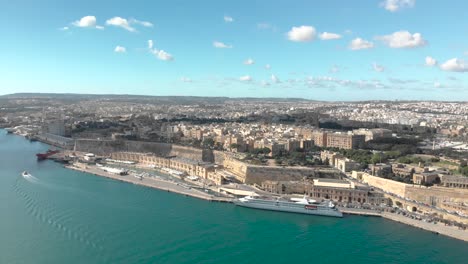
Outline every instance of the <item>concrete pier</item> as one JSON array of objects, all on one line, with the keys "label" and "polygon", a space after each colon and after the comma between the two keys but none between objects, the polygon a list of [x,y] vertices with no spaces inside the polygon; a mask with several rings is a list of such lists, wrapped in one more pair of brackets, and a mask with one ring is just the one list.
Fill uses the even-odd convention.
[{"label": "concrete pier", "polygon": [[160,179],[150,178],[142,178],[141,180],[130,175],[121,176],[104,171],[94,166],[90,165],[83,167],[76,166],[72,165],[67,165],[64,167],[71,169],[83,172],[116,180],[144,186],[157,189],[180,194],[197,198],[210,201],[219,202],[232,202],[232,198],[222,197],[218,197],[194,188],[189,188],[185,186],[180,185],[177,183]]},{"label": "concrete pier", "polygon": [[400,215],[393,213],[383,212],[382,217],[398,222],[412,226],[418,228],[433,232],[434,233],[443,235],[468,242],[468,230],[461,230],[456,227],[452,226],[445,226],[444,224],[440,223],[435,224],[413,219]]},{"label": "concrete pier", "polygon": [[371,216],[380,217],[383,215],[379,212],[374,210],[364,209],[348,208],[342,207],[338,207],[339,210],[344,214],[358,215],[365,216]]}]

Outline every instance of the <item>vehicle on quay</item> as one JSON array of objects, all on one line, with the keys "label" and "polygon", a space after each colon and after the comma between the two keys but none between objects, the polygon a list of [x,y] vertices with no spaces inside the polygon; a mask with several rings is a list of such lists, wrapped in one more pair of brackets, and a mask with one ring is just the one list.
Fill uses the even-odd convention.
[{"label": "vehicle on quay", "polygon": [[258,209],[288,212],[305,214],[325,216],[339,217],[343,217],[343,215],[330,200],[326,200],[322,202],[317,202],[309,200],[304,196],[302,199],[296,199],[292,200],[281,197],[276,199],[269,197],[259,197],[247,196],[233,201],[238,206],[253,208]]}]

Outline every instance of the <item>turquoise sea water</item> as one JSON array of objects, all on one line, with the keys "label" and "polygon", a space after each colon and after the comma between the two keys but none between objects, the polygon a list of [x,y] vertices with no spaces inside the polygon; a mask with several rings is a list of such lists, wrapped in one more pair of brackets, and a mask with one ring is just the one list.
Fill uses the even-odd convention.
[{"label": "turquoise sea water", "polygon": [[[69,170],[52,161],[36,162],[34,154],[46,150],[47,146],[38,142],[30,142],[19,136],[7,135],[4,130],[0,130],[0,263],[218,263],[468,263],[468,243],[445,237],[380,218],[350,216],[342,219],[263,211],[237,207],[231,204],[213,203]],[[20,175],[23,170],[29,170],[34,178],[24,178]]]}]

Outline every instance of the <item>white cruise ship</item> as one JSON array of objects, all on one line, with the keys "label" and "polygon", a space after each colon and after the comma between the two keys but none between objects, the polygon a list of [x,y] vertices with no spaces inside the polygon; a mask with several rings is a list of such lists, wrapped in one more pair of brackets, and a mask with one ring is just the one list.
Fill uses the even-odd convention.
[{"label": "white cruise ship", "polygon": [[298,213],[316,215],[338,217],[343,217],[342,212],[339,211],[331,201],[325,201],[320,203],[313,201],[307,200],[305,196],[303,199],[286,200],[282,198],[277,199],[246,196],[246,197],[238,199],[234,201],[235,204],[240,206],[268,210]]}]

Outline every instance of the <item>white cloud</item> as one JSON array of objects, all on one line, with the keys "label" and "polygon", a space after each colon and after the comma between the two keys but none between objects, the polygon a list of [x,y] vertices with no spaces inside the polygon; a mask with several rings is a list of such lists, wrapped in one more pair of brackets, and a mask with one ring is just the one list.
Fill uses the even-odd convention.
[{"label": "white cloud", "polygon": [[354,33],[350,30],[348,29],[344,31],[346,35],[347,34],[351,34]]},{"label": "white cloud", "polygon": [[464,54],[466,56],[468,56],[468,51],[465,51]]},{"label": "white cloud", "polygon": [[224,16],[224,21],[229,23],[234,21],[234,19],[232,17],[228,16]]},{"label": "white cloud", "polygon": [[265,67],[265,69],[269,70],[270,68],[271,70],[271,65],[270,64],[266,64]]},{"label": "white cloud", "polygon": [[126,52],[126,48],[121,46],[116,46],[114,50],[114,52],[119,53],[124,53]]},{"label": "white cloud", "polygon": [[425,59],[425,62],[426,66],[435,66],[437,64],[437,60],[429,56],[428,55]]},{"label": "white cloud", "polygon": [[174,57],[170,54],[166,52],[163,50],[159,50],[155,48],[154,49],[154,44],[153,40],[149,40],[147,41],[148,45],[148,48],[150,52],[151,53],[157,57],[158,59],[166,61],[170,61],[174,60]]},{"label": "white cloud", "polygon": [[130,24],[127,19],[119,17],[114,17],[106,21],[106,24],[123,28],[131,32],[135,32],[136,30],[136,29],[130,26]]},{"label": "white cloud", "polygon": [[296,27],[292,27],[292,29],[287,33],[289,41],[290,40],[296,42],[306,42],[311,41],[315,38],[316,34],[316,32],[315,27],[302,25],[303,26]]},{"label": "white cloud", "polygon": [[280,83],[280,81],[278,77],[276,75],[272,74],[271,77],[272,82],[275,83]]},{"label": "white cloud", "polygon": [[131,18],[133,19],[130,19],[129,23],[132,24],[137,24],[141,25],[145,27],[153,27],[153,24],[150,22],[146,21],[142,21],[135,19]]},{"label": "white cloud", "polygon": [[340,35],[335,33],[323,32],[324,33],[320,34],[319,38],[322,40],[332,40],[339,39],[343,36]]},{"label": "white cloud", "polygon": [[253,59],[249,58],[243,62],[245,63],[243,64],[248,65],[253,65],[255,63]]},{"label": "white cloud", "polygon": [[443,85],[439,82],[434,82],[434,87],[437,88],[441,88],[442,86]]},{"label": "white cloud", "polygon": [[66,27],[59,28],[59,30],[64,31],[70,30],[69,29],[69,27],[65,26]]},{"label": "white cloud", "polygon": [[97,21],[95,16],[84,16],[86,17],[82,17],[81,19],[74,22],[71,24],[77,27],[88,27],[95,28],[96,26],[96,21]]},{"label": "white cloud", "polygon": [[158,59],[166,61],[170,61],[174,60],[173,56],[172,55],[168,53],[163,50],[158,50],[154,49],[153,52],[153,53]]},{"label": "white cloud", "polygon": [[270,86],[270,83],[264,80],[262,80],[261,83],[262,86]]},{"label": "white cloud", "polygon": [[403,8],[409,8],[414,6],[416,1],[417,0],[386,0],[382,2],[381,1],[381,6],[385,8],[387,10],[391,12],[395,12]]},{"label": "white cloud", "polygon": [[461,60],[457,58],[453,58],[449,60],[448,60],[444,63],[440,65],[440,68],[445,71],[460,72],[468,72],[468,64],[463,60]]},{"label": "white cloud", "polygon": [[385,70],[385,66],[384,68],[383,66],[378,64],[374,62],[372,65],[374,71],[378,72],[382,72]]},{"label": "white cloud", "polygon": [[356,39],[352,40],[349,46],[349,47],[351,50],[355,50],[370,49],[374,47],[374,45],[372,42],[365,40],[361,38],[354,38]]},{"label": "white cloud", "polygon": [[216,41],[214,41],[213,44],[214,47],[217,48],[231,48],[234,46],[226,44],[222,42]]},{"label": "white cloud", "polygon": [[183,82],[189,83],[193,81],[189,78],[187,77],[181,77],[180,81],[181,80]]},{"label": "white cloud", "polygon": [[248,82],[252,81],[252,80],[251,76],[247,75],[243,76],[242,75],[239,79],[239,80],[244,82]]},{"label": "white cloud", "polygon": [[97,29],[102,30],[105,28],[102,26],[97,25],[96,28]]},{"label": "white cloud", "polygon": [[382,41],[387,45],[392,48],[412,48],[424,46],[428,43],[427,42],[422,36],[420,33],[416,33],[412,34],[410,32],[406,31],[398,31],[388,35],[382,36],[376,38]]}]

